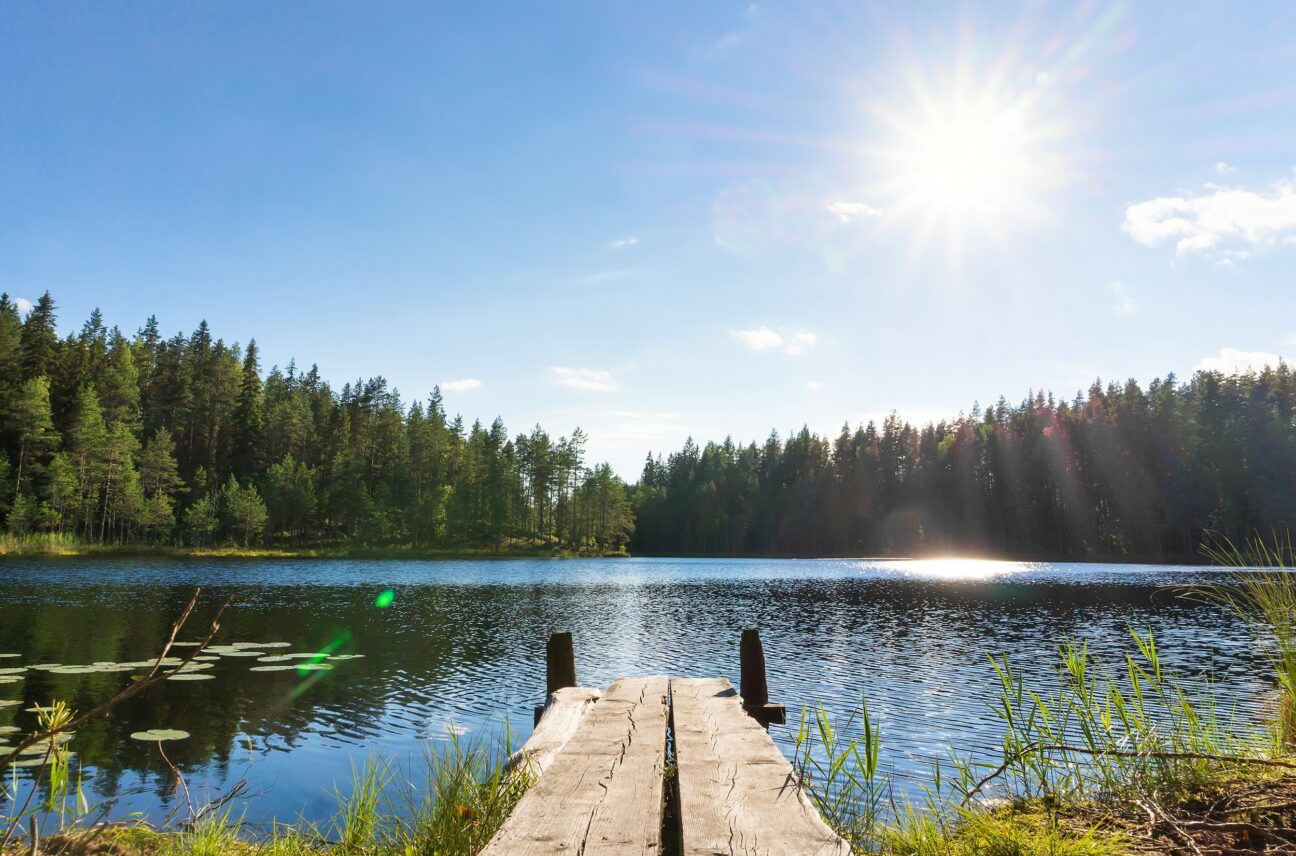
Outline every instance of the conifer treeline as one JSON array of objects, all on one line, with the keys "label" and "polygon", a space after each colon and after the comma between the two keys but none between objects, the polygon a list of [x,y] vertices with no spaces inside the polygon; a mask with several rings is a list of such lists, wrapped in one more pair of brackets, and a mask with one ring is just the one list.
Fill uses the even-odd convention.
[{"label": "conifer treeline", "polygon": [[1172,375],[1143,389],[1135,382],[1093,387],[1070,402],[1036,393],[1015,407],[1004,401],[950,421],[917,429],[895,417],[852,431],[847,425],[834,441],[803,430],[782,442],[774,435],[763,445],[710,444],[700,449],[692,442],[664,460],[650,457],[637,490],[636,527],[631,550],[662,554],[868,555],[981,554],[1007,557],[1184,559],[1196,556],[1206,530],[1235,540],[1296,530],[1296,377],[1286,363],[1255,373],[1200,372],[1182,385]]},{"label": "conifer treeline", "polygon": [[381,377],[346,385],[335,393],[315,370],[272,369],[262,378],[255,341],[241,349],[214,338],[205,321],[192,334],[163,338],[153,317],[132,338],[106,328],[97,309],[78,333],[58,338],[55,304],[47,292],[24,319],[8,296],[0,296],[0,440],[8,454],[0,455],[0,517],[14,534],[56,530],[90,541],[208,544],[410,545],[422,548],[561,547],[613,551],[623,548],[634,525],[626,488],[606,464],[586,466],[582,431],[554,440],[539,427],[510,439],[502,421],[465,427],[461,418],[447,419],[438,390],[424,403],[405,405]]},{"label": "conifer treeline", "polygon": [[0,492],[0,520],[15,534],[55,530],[95,542],[450,548],[557,547],[656,554],[829,556],[975,553],[1008,557],[1177,559],[1194,556],[1206,530],[1238,539],[1296,528],[1296,376],[1287,365],[1233,375],[1201,371],[1185,384],[1171,376],[1148,385],[1096,385],[1070,402],[1039,394],[919,429],[894,417],[828,438],[803,430],[783,441],[773,434],[764,444],[692,443],[665,458],[649,456],[639,484],[627,488],[605,463],[587,468],[582,431],[554,440],[540,428],[510,438],[500,419],[488,426],[447,418],[439,393],[406,406],[381,377],[332,390],[314,368],[301,373],[294,364],[262,374],[254,341],[242,350],[214,338],[204,321],[194,333],[163,339],[153,318],[131,338],[105,327],[97,310],[78,333],[58,338],[54,304],[47,293],[23,320],[13,302],[0,295]]}]

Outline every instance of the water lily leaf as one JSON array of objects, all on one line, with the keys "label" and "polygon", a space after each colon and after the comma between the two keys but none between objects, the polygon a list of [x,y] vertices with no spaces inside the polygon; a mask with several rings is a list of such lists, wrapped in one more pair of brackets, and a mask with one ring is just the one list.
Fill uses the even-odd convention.
[{"label": "water lily leaf", "polygon": [[0,700],[0,708],[14,706],[18,705],[22,703],[22,701],[17,699],[11,699],[7,700]]},{"label": "water lily leaf", "polygon": [[299,667],[293,665],[268,665],[266,666],[253,666],[248,671],[263,672],[294,671]]},{"label": "water lily leaf", "polygon": [[333,661],[342,661],[363,658],[367,655],[361,654],[340,654],[338,655],[331,655],[327,657],[328,660]]},{"label": "water lily leaf", "polygon": [[0,726],[0,734],[7,734],[18,733],[22,731],[19,727],[10,725]]},{"label": "water lily leaf", "polygon": [[202,641],[176,641],[172,643],[172,647],[195,647],[200,645]]},{"label": "water lily leaf", "polygon": [[169,741],[185,739],[191,735],[187,732],[182,730],[172,729],[153,729],[151,730],[136,732],[130,735],[132,739],[143,741]]},{"label": "water lily leaf", "polygon": [[193,658],[192,662],[218,662],[220,658],[219,656],[206,656],[200,655]]},{"label": "water lily leaf", "polygon": [[171,681],[191,681],[210,680],[215,678],[214,675],[198,673],[183,672],[170,675],[165,679]]},{"label": "water lily leaf", "polygon": [[317,658],[321,659],[328,655],[321,653],[316,653],[299,652],[280,655],[287,658],[302,659],[306,659]]},{"label": "water lily leaf", "polygon": [[300,671],[317,671],[330,670],[334,667],[328,663],[304,663],[294,667]]},{"label": "water lily leaf", "polygon": [[265,656],[258,658],[258,662],[271,663],[290,661],[296,658],[292,655],[274,655],[270,656]]},{"label": "water lily leaf", "polygon": [[24,758],[10,762],[9,766],[13,768],[29,768],[42,766],[45,762],[44,757],[33,757],[31,758]]},{"label": "water lily leaf", "polygon": [[221,656],[232,657],[256,657],[265,656],[265,651],[255,650],[237,649],[239,650],[223,651],[220,652]]},{"label": "water lily leaf", "polygon": [[0,653],[0,659],[13,658],[17,658],[22,655],[15,653]]},{"label": "water lily leaf", "polygon": [[0,668],[0,676],[21,674],[27,672],[27,667],[22,666],[16,667]]},{"label": "water lily leaf", "polygon": [[239,649],[283,648],[291,646],[291,643],[285,642],[242,642],[238,643],[232,643],[230,647]]},{"label": "water lily leaf", "polygon": [[0,676],[0,684],[9,684],[18,683],[21,679],[21,677],[13,676]]}]

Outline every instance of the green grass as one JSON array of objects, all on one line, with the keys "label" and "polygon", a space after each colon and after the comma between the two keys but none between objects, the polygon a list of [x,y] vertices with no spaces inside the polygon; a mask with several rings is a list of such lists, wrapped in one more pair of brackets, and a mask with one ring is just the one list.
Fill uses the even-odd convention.
[{"label": "green grass", "polygon": [[[405,777],[397,777],[389,764],[373,760],[354,772],[349,789],[336,791],[337,809],[333,818],[321,827],[300,821],[261,831],[248,828],[232,809],[203,813],[178,827],[160,832],[144,826],[123,824],[105,832],[78,828],[75,818],[67,819],[54,840],[69,843],[93,839],[112,842],[124,856],[218,856],[243,853],[249,856],[305,856],[313,853],[334,856],[469,856],[482,848],[496,832],[531,782],[528,772],[506,768],[507,752],[495,752],[482,745],[466,745],[453,738],[448,745],[427,755],[428,786],[418,791],[411,785],[390,787]],[[28,853],[26,845],[15,844],[6,854]],[[42,836],[49,841],[52,830]]]}]

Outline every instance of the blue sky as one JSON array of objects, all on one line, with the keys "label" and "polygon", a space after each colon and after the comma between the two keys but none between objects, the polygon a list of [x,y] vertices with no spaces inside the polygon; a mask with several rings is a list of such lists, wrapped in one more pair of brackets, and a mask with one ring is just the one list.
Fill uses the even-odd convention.
[{"label": "blue sky", "polygon": [[165,332],[191,331],[203,317],[229,342],[256,338],[268,365],[315,362],[332,383],[382,373],[410,401],[442,383],[448,408],[468,418],[502,416],[515,434],[539,421],[557,435],[579,425],[591,435],[588,451],[633,479],[646,452],[676,449],[686,438],[751,440],[802,426],[826,432],[892,411],[921,421],[1043,387],[1068,396],[1089,382],[1264,362],[1296,350],[1296,6],[1289,3],[1150,4],[692,3],[363,4],[315,3],[6,4],[0,18],[0,289],[27,300],[52,290],[66,333],[97,307],[129,333],[155,313]]}]

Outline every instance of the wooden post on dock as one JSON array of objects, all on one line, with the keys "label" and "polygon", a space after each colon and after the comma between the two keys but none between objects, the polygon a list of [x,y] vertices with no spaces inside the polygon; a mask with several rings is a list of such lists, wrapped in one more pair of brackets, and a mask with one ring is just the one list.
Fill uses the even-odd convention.
[{"label": "wooden post on dock", "polygon": [[769,699],[765,660],[758,630],[754,628],[749,628],[742,631],[740,643],[740,692],[746,712],[767,728],[770,723],[783,724],[786,720],[786,708],[780,704],[770,704]]},{"label": "wooden post on dock", "polygon": [[[550,634],[546,647],[546,699],[562,688],[577,687],[575,670],[573,641],[571,632],[555,632]],[[535,708],[535,723],[538,724],[544,710],[544,705]]]}]

